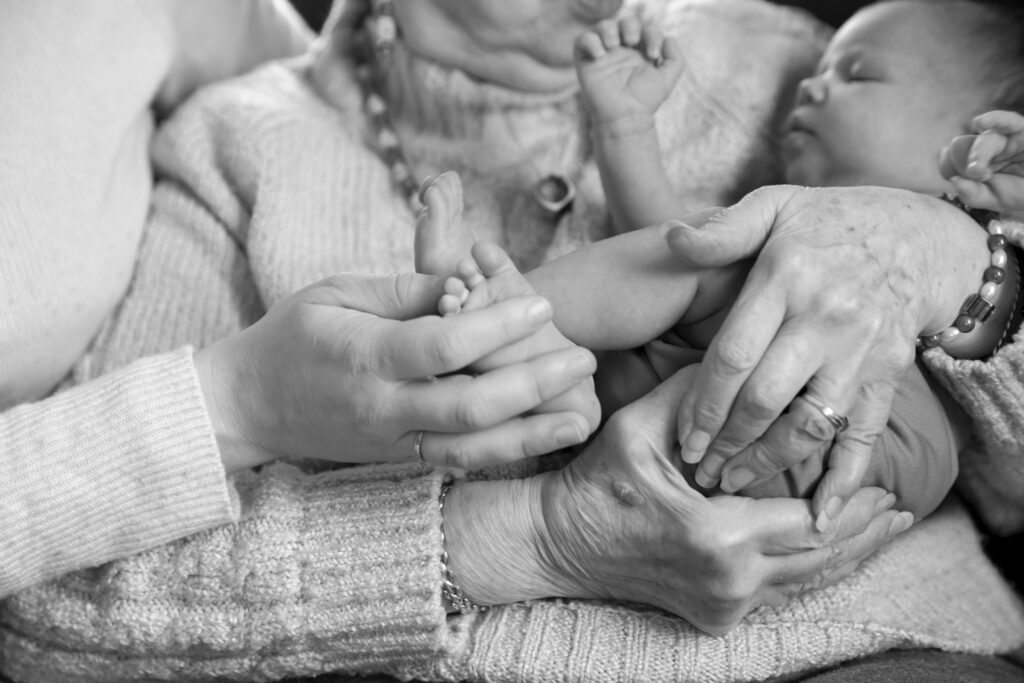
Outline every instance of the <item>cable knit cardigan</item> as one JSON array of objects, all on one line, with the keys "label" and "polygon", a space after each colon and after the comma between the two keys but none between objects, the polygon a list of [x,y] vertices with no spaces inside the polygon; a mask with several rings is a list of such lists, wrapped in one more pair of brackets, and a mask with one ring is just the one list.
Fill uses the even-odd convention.
[{"label": "cable knit cardigan", "polygon": [[[971,520],[954,500],[884,548],[840,585],[801,597],[782,608],[761,608],[725,637],[703,635],[678,618],[642,606],[558,599],[511,605],[476,614],[446,617],[440,599],[438,475],[417,465],[363,466],[316,472],[281,463],[235,477],[238,522],[18,593],[0,609],[0,667],[16,681],[261,680],[338,671],[449,681],[746,680],[786,674],[893,647],[931,647],[970,652],[1006,652],[1024,642],[1024,608],[984,556]],[[161,132],[153,151],[161,177],[129,294],[75,372],[82,385],[63,394],[67,402],[26,407],[0,417],[4,447],[18,454],[63,445],[87,468],[86,456],[128,458],[123,480],[97,484],[96,500],[144,485],[158,453],[180,460],[214,448],[186,344],[202,345],[245,326],[293,289],[340,270],[378,271],[410,268],[413,216],[366,139],[358,88],[330,42],[314,61],[274,66],[200,94]],[[595,170],[580,134],[580,114],[573,93],[539,96],[502,91],[400,54],[396,115],[405,148],[421,173],[454,166],[466,179],[470,219],[495,229],[525,266],[601,234],[604,212]],[[751,0],[667,2],[669,27],[682,35],[692,66],[662,122],[682,128],[695,122],[704,135],[689,142],[675,137],[668,165],[696,206],[731,201],[718,191],[720,179],[741,177],[756,185],[774,178],[775,167],[751,163],[769,156],[774,104],[815,58],[823,36],[803,15]],[[987,518],[1014,528],[1024,476],[1020,465],[1024,343],[1018,340],[987,363],[951,360],[933,351],[928,361],[973,417],[978,433],[993,434],[965,454],[965,483],[974,491],[998,481],[1001,497],[987,498]],[[577,178],[581,191],[571,214],[545,232],[526,195],[535,178],[556,168]],[[169,514],[223,502],[223,492],[198,489],[186,499],[167,501]],[[724,57],[742,44],[744,71],[723,79]]]}]

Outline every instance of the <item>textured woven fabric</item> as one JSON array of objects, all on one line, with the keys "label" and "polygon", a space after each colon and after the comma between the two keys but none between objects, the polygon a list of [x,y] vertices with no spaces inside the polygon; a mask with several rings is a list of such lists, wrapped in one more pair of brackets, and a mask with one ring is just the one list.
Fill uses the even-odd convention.
[{"label": "textured woven fabric", "polygon": [[[485,613],[446,618],[440,603],[438,477],[415,466],[365,466],[318,473],[282,463],[239,476],[240,522],[16,594],[0,610],[0,662],[5,673],[18,681],[264,680],[329,672],[380,672],[421,680],[562,681],[720,681],[761,678],[817,667],[893,647],[930,647],[973,652],[1009,651],[1024,641],[1024,609],[982,553],[972,523],[955,501],[896,540],[844,582],[777,609],[760,609],[726,637],[707,636],[663,612],[633,606],[577,601],[547,601],[496,608]],[[201,93],[165,127],[153,151],[161,178],[129,295],[75,375],[84,380],[182,344],[203,344],[251,323],[268,306],[296,288],[339,270],[382,271],[411,268],[412,214],[365,138],[357,86],[329,43],[316,61],[275,66]],[[454,167],[465,175],[470,219],[491,230],[527,265],[601,234],[591,221],[604,213],[595,171],[578,137],[580,115],[572,92],[539,97],[501,91],[399,54],[407,97],[396,111],[404,145],[420,171]],[[770,159],[770,123],[785,80],[813,64],[823,36],[803,16],[751,0],[659,3],[692,52],[693,67],[663,117],[667,126],[697,125],[703,135],[692,141],[672,137],[668,165],[682,186],[693,182],[695,203],[721,203],[698,188],[711,149],[722,174],[771,180],[772,164],[751,166],[754,159]],[[527,195],[549,154],[576,169],[581,193],[570,215],[541,235]],[[719,63],[707,56],[724,46],[737,53]]]}]

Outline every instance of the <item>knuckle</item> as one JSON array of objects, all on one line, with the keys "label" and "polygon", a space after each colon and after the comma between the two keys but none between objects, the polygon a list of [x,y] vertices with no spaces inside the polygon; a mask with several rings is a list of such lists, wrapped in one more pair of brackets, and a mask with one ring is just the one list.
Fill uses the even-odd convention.
[{"label": "knuckle", "polygon": [[448,467],[459,468],[471,468],[473,465],[473,458],[467,443],[463,440],[455,439],[446,446],[441,458],[444,465]]},{"label": "knuckle", "polygon": [[797,435],[818,441],[831,441],[835,436],[835,429],[829,421],[819,411],[815,410],[812,412],[803,412],[795,423],[794,428]]},{"label": "knuckle", "polygon": [[491,410],[490,405],[487,401],[465,397],[454,405],[452,417],[455,429],[461,431],[473,431],[489,424],[491,419]]},{"label": "knuckle", "polygon": [[749,373],[756,363],[758,359],[755,353],[738,340],[726,338],[722,340],[718,347],[717,370],[726,377],[734,377]]},{"label": "knuckle", "polygon": [[768,421],[774,419],[779,414],[787,399],[782,393],[780,386],[762,383],[758,383],[747,388],[740,401],[741,411],[755,421]]},{"label": "knuckle", "polygon": [[439,366],[450,372],[460,369],[466,361],[467,355],[466,343],[462,335],[449,331],[436,339],[429,351]]}]

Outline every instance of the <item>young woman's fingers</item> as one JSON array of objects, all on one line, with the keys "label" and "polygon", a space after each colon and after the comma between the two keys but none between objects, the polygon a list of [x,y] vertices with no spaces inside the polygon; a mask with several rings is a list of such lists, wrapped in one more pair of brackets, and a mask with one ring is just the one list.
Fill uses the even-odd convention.
[{"label": "young woman's fingers", "polygon": [[376,340],[374,355],[379,361],[378,372],[390,379],[415,379],[446,374],[461,370],[481,358],[530,334],[549,321],[552,313],[550,303],[538,296],[512,297],[481,309],[463,312],[457,316],[447,317],[427,316],[401,322],[386,321]]},{"label": "young woman's fingers", "polygon": [[[589,430],[585,418],[574,412],[558,413],[546,413],[513,418],[489,428],[466,433],[448,433],[428,431],[418,438],[418,432],[410,434],[411,443],[420,438],[419,455],[426,462],[443,466],[470,469],[511,462],[547,453],[582,443]],[[407,452],[416,455],[411,445]]]},{"label": "young woman's fingers", "polygon": [[[394,392],[392,400],[402,419],[401,423],[432,431],[455,433],[476,431],[492,427],[534,409],[542,403],[561,395],[582,381],[589,379],[596,368],[596,361],[590,352],[580,347],[573,347],[545,354],[527,361],[506,366],[475,376],[457,374],[430,379],[406,382]],[[581,440],[590,432],[584,428]]]}]

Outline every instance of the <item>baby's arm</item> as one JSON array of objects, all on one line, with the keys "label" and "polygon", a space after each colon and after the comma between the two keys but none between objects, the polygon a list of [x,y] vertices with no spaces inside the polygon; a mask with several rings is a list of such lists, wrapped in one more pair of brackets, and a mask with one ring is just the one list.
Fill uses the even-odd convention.
[{"label": "baby's arm", "polygon": [[683,69],[680,51],[674,39],[664,37],[656,28],[644,24],[634,15],[616,21],[606,21],[580,36],[576,43],[576,64],[583,102],[590,116],[595,153],[608,203],[617,231],[622,232],[680,217],[682,213],[664,168],[655,126],[655,112],[669,95]]},{"label": "baby's arm", "polygon": [[670,329],[684,329],[686,341],[700,345],[706,340],[698,338],[702,321],[712,320],[730,305],[746,273],[746,263],[717,269],[687,270],[667,248],[659,225],[612,237],[589,245],[530,271],[526,277],[532,287],[553,304],[555,326],[575,343],[593,350],[619,350],[632,348],[648,342]]},{"label": "baby's arm", "polygon": [[1004,212],[1024,211],[1024,115],[1009,111],[992,111],[975,117],[973,124],[979,134],[961,136],[955,139],[941,152],[940,167],[943,175],[949,179],[961,200],[971,207]]}]

